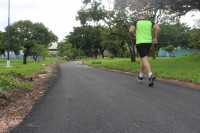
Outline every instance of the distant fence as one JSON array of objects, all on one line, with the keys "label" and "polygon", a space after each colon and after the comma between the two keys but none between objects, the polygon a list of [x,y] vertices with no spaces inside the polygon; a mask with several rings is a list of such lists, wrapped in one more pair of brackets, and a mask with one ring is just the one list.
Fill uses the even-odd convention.
[{"label": "distant fence", "polygon": [[175,49],[170,53],[169,53],[162,48],[160,48],[158,54],[159,57],[174,57],[183,55],[196,54],[200,54],[200,50],[196,49],[193,50],[189,49]]},{"label": "distant fence", "polygon": [[[23,55],[21,54],[18,55],[12,54],[11,53],[9,57],[12,59],[23,59]],[[0,58],[4,58],[3,59],[8,57],[6,56],[8,55],[0,55]],[[29,56],[27,57],[32,59],[34,57],[31,56]]]}]

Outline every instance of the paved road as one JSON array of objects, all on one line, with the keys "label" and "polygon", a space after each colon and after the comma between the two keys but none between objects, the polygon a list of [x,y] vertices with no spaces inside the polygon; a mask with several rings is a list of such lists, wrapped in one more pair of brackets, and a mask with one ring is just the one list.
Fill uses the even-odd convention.
[{"label": "paved road", "polygon": [[30,113],[22,123],[11,132],[14,133],[200,133],[200,91],[193,90],[168,84],[157,81],[155,86],[151,88],[148,87],[147,80],[139,83],[133,76],[89,67],[80,65],[73,62],[60,65],[59,75],[56,82],[48,91],[45,95],[33,108]]}]

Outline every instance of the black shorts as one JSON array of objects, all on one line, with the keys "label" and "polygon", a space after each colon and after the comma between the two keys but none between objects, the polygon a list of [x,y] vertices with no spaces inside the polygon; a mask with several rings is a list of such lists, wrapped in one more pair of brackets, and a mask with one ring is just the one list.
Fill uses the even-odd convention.
[{"label": "black shorts", "polygon": [[141,44],[136,44],[136,47],[139,54],[141,58],[146,57],[144,56],[148,56],[150,48],[151,48],[151,43],[143,43]]}]

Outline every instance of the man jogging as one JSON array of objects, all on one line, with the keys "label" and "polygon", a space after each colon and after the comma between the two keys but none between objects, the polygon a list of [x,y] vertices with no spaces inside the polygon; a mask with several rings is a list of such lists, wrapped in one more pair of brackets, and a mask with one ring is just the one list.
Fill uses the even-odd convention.
[{"label": "man jogging", "polygon": [[[148,57],[149,51],[151,47],[152,44],[154,44],[158,43],[157,37],[159,32],[160,32],[160,29],[158,25],[148,20],[145,20],[145,17],[143,13],[138,13],[138,20],[132,23],[132,24],[130,27],[129,32],[132,34],[136,33],[136,47],[139,54],[141,58],[140,63],[140,73],[137,77],[140,81],[143,80],[145,67],[148,73],[149,79],[149,86],[153,86],[155,78],[153,75],[152,70],[151,72],[151,67],[148,61]],[[154,37],[152,40],[152,28],[154,31]]]}]

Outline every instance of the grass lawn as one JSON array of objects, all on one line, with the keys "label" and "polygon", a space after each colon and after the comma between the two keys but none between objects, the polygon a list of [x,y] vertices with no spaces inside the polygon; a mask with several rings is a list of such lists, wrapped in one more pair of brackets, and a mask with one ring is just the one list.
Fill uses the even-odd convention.
[{"label": "grass lawn", "polygon": [[10,59],[10,63],[11,67],[7,68],[6,66],[5,68],[7,61],[7,59],[0,59],[0,73],[10,73],[8,72],[13,71],[17,73],[20,73],[27,76],[43,71],[44,71],[43,66],[43,64],[51,64],[53,63],[52,58],[45,58],[45,61],[41,61],[39,62],[35,61],[32,59],[27,59],[27,64],[23,64],[23,59]]},{"label": "grass lawn", "polygon": [[[182,56],[173,58],[157,58],[154,60],[151,59],[153,58],[149,58],[149,61],[151,65],[152,69],[153,72],[156,77],[168,78],[184,80],[185,81],[190,81],[198,83],[200,83],[200,55],[190,55],[186,56]],[[112,59],[106,58],[108,59],[84,60],[84,62],[85,64],[90,65],[97,67],[117,68],[118,69],[127,70],[133,72],[139,72],[139,63],[140,59],[138,58],[137,57],[136,62],[132,62],[131,63],[130,58],[116,58]]]},{"label": "grass lawn", "polygon": [[32,89],[33,87],[33,86],[32,82],[20,78],[20,75],[27,76],[25,77],[30,77],[35,74],[40,73],[45,73],[44,65],[52,64],[53,62],[53,58],[45,58],[45,60],[43,61],[38,62],[33,60],[34,59],[27,59],[27,64],[23,64],[23,59],[10,59],[10,63],[11,67],[5,67],[7,63],[7,59],[0,59],[0,90],[10,90],[15,88]]}]

